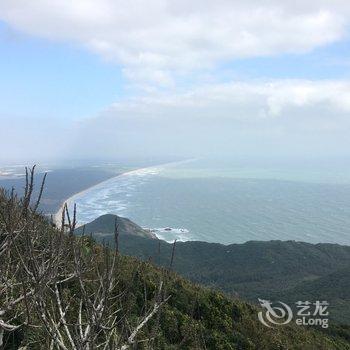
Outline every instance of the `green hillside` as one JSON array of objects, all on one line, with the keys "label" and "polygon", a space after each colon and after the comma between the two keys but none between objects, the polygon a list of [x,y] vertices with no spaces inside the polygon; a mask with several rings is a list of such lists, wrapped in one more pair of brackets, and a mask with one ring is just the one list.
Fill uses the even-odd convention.
[{"label": "green hillside", "polygon": [[31,188],[21,200],[0,191],[0,343],[3,349],[132,349],[246,349],[350,349],[346,334],[332,332],[327,335],[315,330],[289,325],[274,329],[263,326],[258,320],[256,307],[239,299],[227,297],[222,293],[196,285],[168,270],[131,257],[122,256],[117,252],[96,244],[90,237],[73,237],[74,221],[67,217],[66,231],[59,231],[48,223],[45,218],[36,213],[36,204],[31,201]]},{"label": "green hillside", "polygon": [[150,238],[157,238],[154,234],[149,231],[142,228],[128,219],[118,216],[110,214],[106,214],[101,216],[89,223],[83,226],[79,227],[75,229],[75,235],[81,235],[85,232],[86,233],[93,233],[95,238],[101,241],[106,239],[107,241],[114,237],[114,233],[116,225],[118,226],[118,232],[122,235],[133,235],[141,237]]},{"label": "green hillside", "polygon": [[[177,243],[173,265],[174,270],[195,282],[221,290],[229,294],[239,296],[256,303],[258,298],[279,300],[283,300],[294,303],[299,300],[328,300],[331,304],[331,318],[340,322],[350,323],[350,287],[350,274],[348,268],[350,264],[350,247],[333,244],[311,244],[302,242],[286,241],[270,241],[266,242],[252,241],[242,244],[225,245],[213,243],[191,241]],[[161,266],[169,267],[172,250],[172,245],[166,242],[139,238],[128,235],[120,238],[120,249],[125,254],[135,256],[144,260],[151,260]]]},{"label": "green hillside", "polygon": [[[349,271],[350,261],[350,247],[330,244],[318,244],[314,245],[301,242],[291,242],[271,241],[269,242],[248,242],[244,244],[236,244],[227,246],[202,242],[177,242],[174,263],[174,270],[193,281],[218,289],[256,303],[258,298],[286,301],[292,303],[301,300],[328,300],[331,305],[330,319],[350,325],[350,275]],[[160,251],[157,243],[150,240],[142,240],[131,237],[125,237],[121,243],[121,249],[126,254],[133,255],[146,260],[151,258],[156,263],[163,266],[169,266],[172,245],[162,241]]]},{"label": "green hillside", "polygon": [[296,300],[326,300],[330,302],[331,306],[330,311],[337,321],[346,324],[350,324],[350,267],[347,267],[321,277],[311,281],[304,281],[292,288],[286,291],[273,293],[271,297],[276,300],[283,300],[290,303],[294,302]]}]

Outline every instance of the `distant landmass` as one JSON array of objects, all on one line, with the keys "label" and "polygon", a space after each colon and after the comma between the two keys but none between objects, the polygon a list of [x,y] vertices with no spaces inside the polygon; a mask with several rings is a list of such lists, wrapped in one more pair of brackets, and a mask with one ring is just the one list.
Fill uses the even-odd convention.
[{"label": "distant landmass", "polygon": [[[112,171],[96,169],[75,169],[61,169],[53,170],[46,179],[45,190],[40,205],[40,210],[46,214],[53,214],[57,212],[64,201],[71,196],[75,194],[119,174]],[[14,188],[19,195],[22,195],[25,183],[23,177],[12,178],[0,179],[0,187],[10,190]],[[37,175],[36,181],[37,185],[34,189],[34,196],[36,196],[40,188],[38,186],[44,174],[42,173]]]},{"label": "distant landmass", "polygon": [[[330,318],[339,322],[350,323],[350,247],[333,244],[314,244],[291,241],[250,241],[246,243],[226,245],[195,241],[177,242],[173,266],[174,270],[195,282],[211,287],[220,289],[227,293],[242,297],[250,301],[257,302],[257,298],[287,301],[292,304],[300,300],[327,300],[330,304]],[[173,245],[163,241],[148,238],[139,234],[137,230],[132,234],[133,227],[139,228],[128,219],[128,234],[121,235],[119,245],[121,253],[152,261],[157,265],[169,267]],[[103,216],[101,220],[97,219],[93,223],[86,225],[86,233],[91,233],[100,242],[102,237],[105,242],[109,240],[113,245],[112,234],[100,236],[98,232],[111,233],[111,226],[114,221],[113,216]],[[106,223],[109,219],[110,228],[106,229]]]}]

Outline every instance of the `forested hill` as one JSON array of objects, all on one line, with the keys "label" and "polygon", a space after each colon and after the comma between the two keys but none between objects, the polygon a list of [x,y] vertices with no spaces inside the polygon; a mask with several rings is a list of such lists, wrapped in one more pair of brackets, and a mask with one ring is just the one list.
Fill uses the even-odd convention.
[{"label": "forested hill", "polygon": [[[225,291],[226,293],[239,296],[247,300],[257,303],[258,298],[278,300],[294,303],[300,300],[326,300],[332,304],[330,318],[342,323],[350,324],[350,247],[331,244],[312,244],[301,242],[287,241],[249,242],[242,244],[225,245],[194,241],[176,243],[173,265],[174,270],[195,282]],[[145,260],[151,260],[162,266],[169,266],[172,252],[172,245],[163,241],[159,242],[135,237],[126,236],[121,238],[120,249],[124,254],[133,255]]]},{"label": "forested hill", "polygon": [[[341,322],[350,323],[350,288],[346,288],[350,283],[350,247],[333,244],[311,244],[303,242],[287,241],[252,241],[242,244],[225,245],[205,242],[191,241],[187,242],[177,242],[173,264],[174,270],[193,281],[212,287],[220,289],[227,293],[239,296],[256,303],[258,298],[281,300],[292,302],[309,298],[316,300],[328,300],[332,306],[331,318]],[[146,260],[151,260],[156,264],[167,267],[170,263],[173,245],[165,242],[128,235],[120,235],[120,249],[123,254],[130,255]],[[113,237],[112,233],[104,236],[104,240]],[[87,229],[87,233],[95,231]]]},{"label": "forested hill", "polygon": [[151,232],[142,228],[130,220],[122,217],[110,214],[106,214],[101,216],[89,223],[83,226],[81,226],[75,229],[75,235],[81,235],[85,233],[92,233],[96,239],[100,241],[107,240],[111,240],[111,236],[114,240],[114,232],[117,226],[119,235],[131,235],[148,238],[156,238],[156,236]]}]

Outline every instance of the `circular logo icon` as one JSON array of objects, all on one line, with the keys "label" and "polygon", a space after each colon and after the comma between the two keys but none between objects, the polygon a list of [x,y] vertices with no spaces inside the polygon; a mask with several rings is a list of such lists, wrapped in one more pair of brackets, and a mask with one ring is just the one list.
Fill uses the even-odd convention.
[{"label": "circular logo icon", "polygon": [[259,321],[266,326],[270,328],[274,326],[284,325],[289,323],[293,317],[293,313],[291,308],[286,304],[282,302],[278,302],[279,306],[272,306],[272,304],[269,300],[258,299],[261,305],[266,311],[260,311],[258,314]]}]

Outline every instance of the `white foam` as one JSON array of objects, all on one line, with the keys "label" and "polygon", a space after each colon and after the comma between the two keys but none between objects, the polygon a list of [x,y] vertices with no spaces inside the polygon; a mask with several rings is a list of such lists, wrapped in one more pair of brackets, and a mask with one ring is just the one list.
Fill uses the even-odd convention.
[{"label": "white foam", "polygon": [[164,166],[159,166],[155,167],[143,168],[130,171],[105,181],[72,197],[67,200],[69,207],[72,208],[74,202],[77,204],[77,214],[79,223],[85,223],[94,219],[103,214],[110,213],[128,215],[127,211],[129,208],[129,200],[138,189],[141,186],[154,176],[159,174],[162,170]]},{"label": "white foam", "polygon": [[167,227],[163,228],[156,228],[152,229],[155,230],[157,232],[165,232],[163,233],[169,232],[177,234],[185,233],[189,233],[189,230],[184,228],[170,228]]},{"label": "white foam", "polygon": [[178,235],[174,238],[169,238],[166,234],[162,234],[159,232],[153,232],[158,239],[165,241],[168,243],[174,243],[175,239],[180,242],[184,242],[193,240],[193,239],[187,236],[183,235]]},{"label": "white foam", "polygon": [[170,228],[164,227],[166,228],[155,228],[151,229],[147,228],[152,231],[151,232],[155,234],[157,238],[165,241],[169,243],[173,243],[176,238],[176,241],[181,241],[183,242],[192,240],[188,233],[191,232],[187,229],[183,228]]},{"label": "white foam", "polygon": [[[160,175],[163,171],[169,167],[175,166],[181,162],[175,162],[162,165],[138,169],[126,172],[115,177],[109,179],[94,186],[71,197],[66,201],[71,211],[75,202],[77,205],[77,217],[79,224],[83,224],[93,220],[100,216],[109,213],[118,214],[128,217],[132,217],[131,199],[139,192],[141,187],[148,182],[155,176]],[[184,229],[173,229],[172,233],[180,240],[187,240],[186,237],[188,230]]]}]

